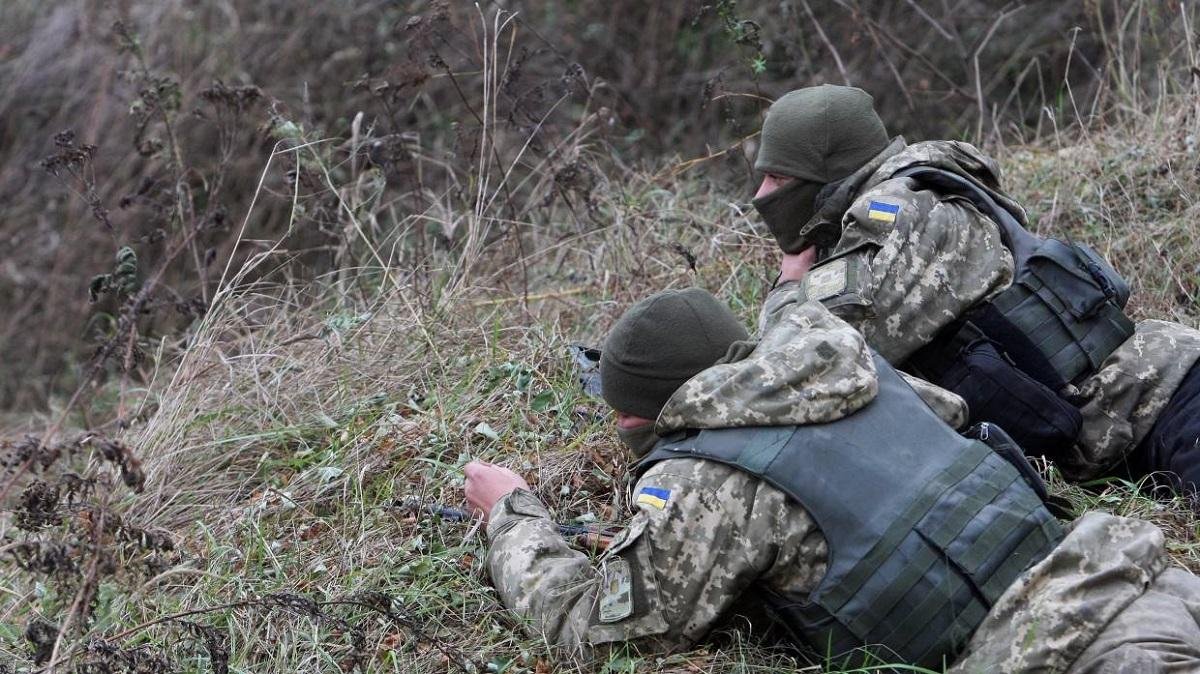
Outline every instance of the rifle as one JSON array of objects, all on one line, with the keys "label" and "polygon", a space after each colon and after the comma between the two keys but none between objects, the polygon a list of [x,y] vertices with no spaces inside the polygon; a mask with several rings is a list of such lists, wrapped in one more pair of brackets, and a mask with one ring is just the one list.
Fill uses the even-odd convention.
[{"label": "rifle", "polygon": [[[621,531],[622,527],[594,525],[574,524],[555,522],[558,531],[564,538],[582,538],[584,545],[597,547],[601,549],[606,548],[614,536]],[[436,503],[425,503],[411,499],[396,501],[397,507],[412,513],[432,515],[445,521],[460,522],[469,522],[478,516],[463,509]]]}]

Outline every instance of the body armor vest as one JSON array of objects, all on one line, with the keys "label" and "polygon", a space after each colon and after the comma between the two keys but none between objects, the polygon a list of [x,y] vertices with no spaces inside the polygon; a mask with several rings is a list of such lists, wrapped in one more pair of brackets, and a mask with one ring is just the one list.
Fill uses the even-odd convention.
[{"label": "body armor vest", "polygon": [[941,336],[941,347],[932,345],[918,357],[927,361],[950,360],[978,332],[999,345],[1016,366],[1057,393],[1097,371],[1103,360],[1134,333],[1134,326],[1123,310],[1130,293],[1129,284],[1088,245],[1039,237],[1027,231],[1013,215],[975,182],[947,170],[919,165],[899,172],[893,177],[908,177],[939,192],[965,198],[999,226],[1003,243],[1014,256],[1014,279],[1010,287],[947,328],[948,333],[965,332]]},{"label": "body armor vest", "polygon": [[880,388],[878,396],[855,414],[826,424],[710,430],[665,437],[637,466],[639,473],[657,461],[685,457],[722,462],[750,473],[781,489],[810,512],[828,542],[828,564],[825,576],[809,597],[769,594],[768,602],[778,620],[799,640],[824,655],[836,655],[864,647],[887,659],[937,667],[958,653],[999,596],[1024,570],[1044,557],[1062,536],[1057,522],[1015,468],[983,443],[962,437],[944,424],[882,358],[875,356]]}]

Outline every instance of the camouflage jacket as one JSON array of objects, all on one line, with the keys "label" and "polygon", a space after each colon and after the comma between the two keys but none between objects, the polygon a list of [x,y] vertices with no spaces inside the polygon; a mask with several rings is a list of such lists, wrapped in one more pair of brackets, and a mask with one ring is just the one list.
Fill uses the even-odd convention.
[{"label": "camouflage jacket", "polygon": [[[532,493],[521,490],[498,502],[489,518],[488,570],[503,602],[527,620],[529,628],[551,643],[571,646],[633,640],[659,650],[690,644],[707,633],[744,593],[760,587],[798,596],[810,594],[825,573],[826,541],[805,509],[776,488],[734,468],[698,459],[671,459],[653,464],[634,485],[636,515],[596,564],[583,552],[572,550],[558,534],[548,512]],[[744,343],[733,357],[688,381],[670,398],[656,424],[660,435],[679,429],[820,423],[841,418],[875,398],[878,384],[870,352],[859,334],[816,302],[785,309],[777,326],[757,343]],[[966,408],[957,396],[928,385],[918,392],[952,423],[961,422]]]},{"label": "camouflage jacket", "polygon": [[[963,198],[927,190],[910,178],[892,178],[895,173],[917,164],[939,167],[974,179],[1026,226],[1028,221],[1022,208],[1000,190],[998,165],[969,144],[955,141],[930,141],[907,146],[899,137],[869,164],[846,179],[821,204],[816,217],[840,223],[842,235],[828,257],[801,281],[780,284],[768,297],[760,319],[760,334],[770,330],[787,306],[817,298],[863,333],[870,345],[897,366],[968,309],[1006,289],[1013,279],[1013,259],[1002,243],[998,226]],[[1079,386],[1084,425],[1070,458],[1059,466],[1073,480],[1097,477],[1117,463],[1145,436],[1191,366],[1200,358],[1200,331],[1163,321],[1143,321],[1136,326],[1136,333],[1104,361],[1098,371]],[[899,207],[896,214],[877,206]]]}]

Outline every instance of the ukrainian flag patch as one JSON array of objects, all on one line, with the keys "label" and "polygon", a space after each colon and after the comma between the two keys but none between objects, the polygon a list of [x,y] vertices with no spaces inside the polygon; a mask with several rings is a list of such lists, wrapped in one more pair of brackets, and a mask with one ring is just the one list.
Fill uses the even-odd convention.
[{"label": "ukrainian flag patch", "polygon": [[878,201],[871,201],[867,213],[868,219],[888,223],[894,223],[896,219],[900,209],[899,205]]},{"label": "ukrainian flag patch", "polygon": [[667,489],[663,489],[655,487],[643,487],[638,494],[636,501],[637,504],[646,504],[661,510],[665,507],[671,495],[671,491]]}]

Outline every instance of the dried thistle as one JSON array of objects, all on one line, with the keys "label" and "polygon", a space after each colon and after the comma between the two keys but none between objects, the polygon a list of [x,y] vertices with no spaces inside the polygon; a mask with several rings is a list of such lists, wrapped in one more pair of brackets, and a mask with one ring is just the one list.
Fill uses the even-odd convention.
[{"label": "dried thistle", "polygon": [[228,86],[218,79],[208,88],[200,92],[200,98],[208,103],[221,114],[240,116],[261,100],[263,96],[261,89],[252,85]]},{"label": "dried thistle", "polygon": [[276,593],[265,595],[262,599],[262,605],[282,608],[307,617],[318,619],[324,617],[319,605],[315,601],[294,593]]},{"label": "dried thistle", "polygon": [[6,474],[11,474],[16,471],[39,467],[44,471],[59,461],[65,451],[70,452],[72,448],[59,444],[48,446],[43,444],[39,438],[27,434],[21,441],[0,440],[0,465],[4,466]]},{"label": "dried thistle", "polygon": [[56,526],[62,522],[62,514],[60,510],[59,489],[40,479],[35,479],[26,486],[21,495],[20,504],[15,513],[15,523],[18,528],[30,532],[35,532],[50,526]]},{"label": "dried thistle", "polygon": [[43,169],[52,175],[65,181],[68,187],[78,194],[88,205],[94,218],[110,231],[114,231],[114,227],[109,218],[108,210],[103,206],[98,193],[92,167],[92,163],[97,151],[96,146],[88,144],[75,145],[75,131],[69,129],[57,133],[53,139],[57,152],[44,158],[41,163]]},{"label": "dried thistle", "polygon": [[15,563],[24,570],[51,577],[65,578],[76,573],[78,568],[72,549],[67,544],[57,541],[43,541],[31,540],[21,542],[12,547],[11,552]]},{"label": "dried thistle", "polygon": [[103,639],[92,639],[85,644],[80,660],[72,670],[77,674],[168,674],[177,670],[165,655],[144,645],[126,649]]},{"label": "dried thistle", "polygon": [[140,460],[135,456],[130,448],[122,442],[106,439],[99,436],[89,435],[79,441],[81,445],[90,445],[96,449],[104,460],[118,468],[123,482],[128,487],[139,493],[144,489],[145,475],[142,469]]},{"label": "dried thistle", "polygon": [[49,660],[53,652],[54,645],[59,633],[59,627],[40,617],[33,617],[26,627],[25,638],[30,647],[32,658],[36,664],[43,664]]},{"label": "dried thistle", "polygon": [[181,619],[176,622],[182,625],[194,636],[202,641],[209,656],[210,664],[215,674],[228,674],[229,668],[230,652],[226,636],[216,628]]},{"label": "dried thistle", "polygon": [[42,168],[55,177],[60,177],[64,171],[73,174],[79,174],[87,167],[94,157],[97,149],[95,145],[85,144],[76,146],[74,141],[76,136],[73,130],[68,129],[55,134],[53,141],[58,150],[55,154],[46,157],[41,161]]}]

